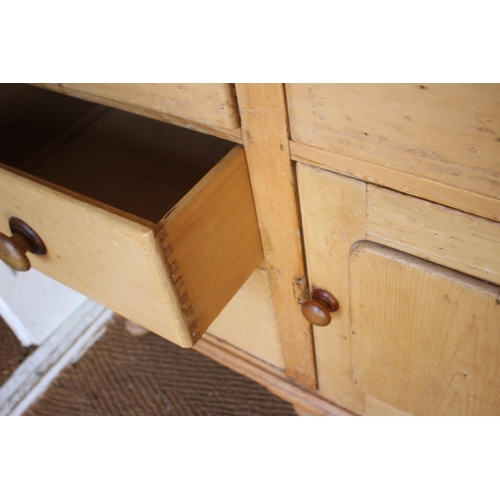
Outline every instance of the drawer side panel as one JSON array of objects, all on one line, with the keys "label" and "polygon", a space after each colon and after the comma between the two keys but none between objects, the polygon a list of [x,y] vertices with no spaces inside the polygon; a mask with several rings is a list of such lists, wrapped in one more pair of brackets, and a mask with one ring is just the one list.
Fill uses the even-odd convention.
[{"label": "drawer side panel", "polygon": [[163,249],[193,335],[198,336],[204,332],[263,260],[261,242],[244,151],[241,146],[236,146],[217,166],[170,211],[162,222],[158,238]]}]

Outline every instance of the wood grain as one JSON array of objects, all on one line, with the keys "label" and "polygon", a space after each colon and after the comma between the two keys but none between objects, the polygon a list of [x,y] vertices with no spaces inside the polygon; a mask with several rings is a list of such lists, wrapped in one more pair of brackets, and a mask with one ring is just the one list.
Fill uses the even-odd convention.
[{"label": "wood grain", "polygon": [[363,413],[363,393],[353,384],[350,357],[351,346],[350,325],[349,260],[349,249],[356,241],[365,239],[366,199],[366,187],[365,183],[299,163],[297,167],[297,172],[309,281],[312,288],[318,288],[328,291],[338,300],[340,307],[331,317],[331,323],[324,327],[314,327],[314,335],[316,350],[316,360],[318,371],[319,391],[323,396],[356,413]]},{"label": "wood grain", "polygon": [[153,117],[161,120],[170,121],[170,117],[192,121],[206,127],[213,127],[225,130],[231,130],[239,128],[239,118],[236,102],[232,88],[230,84],[185,84],[163,83],[141,83],[137,84],[119,83],[62,83],[60,84],[37,84],[45,88],[102,104]]},{"label": "wood grain", "polygon": [[365,394],[364,407],[364,415],[371,416],[410,416],[409,414],[402,411],[369,395],[370,394]]},{"label": "wood grain", "polygon": [[500,200],[485,196],[427,179],[383,166],[371,163],[290,141],[290,149],[292,159],[329,170],[333,172],[362,180],[368,183],[375,184],[441,204],[496,221],[500,221]]},{"label": "wood grain", "polygon": [[5,233],[8,229],[8,220],[12,215],[23,219],[39,234],[47,248],[47,256],[29,255],[32,267],[174,342],[186,346],[193,345],[185,321],[177,302],[177,297],[166,276],[165,267],[158,250],[154,232],[154,226],[100,206],[96,203],[30,176],[2,165],[0,169],[0,231]]},{"label": "wood grain", "polygon": [[210,334],[269,364],[284,370],[284,363],[276,319],[273,307],[271,291],[267,271],[257,269],[250,277],[223,310],[209,328]]},{"label": "wood grain", "polygon": [[80,133],[30,170],[36,176],[152,222],[157,223],[234,146],[229,142],[115,109],[108,109],[106,113],[92,123]]},{"label": "wood grain", "polygon": [[286,85],[290,119],[291,136],[294,141],[403,172],[499,200],[500,196],[500,84],[494,84],[299,84]]},{"label": "wood grain", "polygon": [[213,321],[257,267],[263,259],[262,249],[244,151],[241,146],[236,146],[172,209],[160,223],[158,237],[165,254],[168,265],[194,338],[204,333]]},{"label": "wood grain", "polygon": [[363,242],[356,245],[351,252],[351,326],[353,373],[356,384],[371,396],[404,412],[416,415],[498,415],[500,411],[500,288],[446,269],[374,243]]},{"label": "wood grain", "polygon": [[400,250],[476,277],[500,284],[500,224],[426,201],[385,189],[369,185],[367,205],[367,229],[368,239]]},{"label": "wood grain", "polygon": [[300,225],[294,173],[289,156],[286,106],[283,86],[279,84],[237,84],[236,88],[241,117],[243,139],[247,157],[264,252],[269,275],[287,375],[307,388],[316,388],[314,351],[310,325],[301,314],[299,303],[307,298],[307,286],[302,251]]},{"label": "wood grain", "polygon": [[190,347],[207,328],[263,259],[250,185],[243,150],[238,146],[198,184],[165,218],[160,227],[134,216],[19,172],[4,166],[0,172],[2,181],[0,211],[4,233],[8,229],[6,220],[13,215],[29,220],[48,246],[48,256],[30,258],[35,268],[105,305],[123,316],[184,347]]},{"label": "wood grain", "polygon": [[[94,113],[96,106],[33,87],[17,89],[9,87],[0,101],[0,112],[5,111],[3,125],[22,139],[12,148],[10,143],[0,151],[20,152],[29,156],[18,161],[32,173],[23,173],[6,165],[0,170],[0,217],[6,233],[9,216],[25,218],[48,244],[48,256],[33,260],[33,267],[77,290],[133,321],[185,347],[191,347],[261,262],[263,257],[249,177],[243,148],[215,138],[118,110]],[[68,121],[59,108],[66,108],[66,101],[79,103],[92,111]],[[38,99],[20,99],[26,90]]]}]

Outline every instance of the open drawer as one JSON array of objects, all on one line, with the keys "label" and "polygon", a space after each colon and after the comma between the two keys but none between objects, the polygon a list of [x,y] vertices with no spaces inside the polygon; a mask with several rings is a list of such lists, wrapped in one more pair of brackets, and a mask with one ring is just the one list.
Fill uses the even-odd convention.
[{"label": "open drawer", "polygon": [[0,85],[0,232],[10,236],[9,219],[14,216],[29,225],[43,241],[48,252],[44,255],[27,254],[33,267],[181,346],[190,348],[208,327],[263,259],[251,188],[243,149],[223,140],[125,112],[96,105],[34,87]]},{"label": "open drawer", "polygon": [[61,83],[59,84],[38,84],[44,88],[91,101],[144,115],[168,122],[172,118],[178,118],[216,129],[231,130],[239,127],[239,118],[235,95],[231,85],[226,83],[196,83],[184,84],[162,83],[142,83],[138,84],[120,83]]}]

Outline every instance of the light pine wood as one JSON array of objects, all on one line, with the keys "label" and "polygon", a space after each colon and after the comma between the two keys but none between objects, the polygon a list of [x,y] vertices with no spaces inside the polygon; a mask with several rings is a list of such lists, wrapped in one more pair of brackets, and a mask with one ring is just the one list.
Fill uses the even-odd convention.
[{"label": "light pine wood", "polygon": [[[20,169],[29,167],[31,175],[6,166],[1,170],[0,211],[4,233],[11,215],[34,223],[33,228],[49,246],[47,257],[30,259],[35,268],[92,298],[131,320],[185,347],[191,347],[261,262],[263,257],[252,194],[243,148],[221,140],[117,110],[95,113],[90,105],[90,118],[63,114],[69,128],[65,130],[60,123],[61,107],[65,109],[69,98],[28,86],[28,94],[36,96],[29,111],[4,101],[0,110],[6,131],[17,130],[21,133],[0,149],[0,156],[9,153],[16,159],[26,149],[32,156],[26,160],[22,155]],[[48,113],[43,105],[47,96],[51,97],[52,113]],[[15,101],[22,90],[8,94]]]},{"label": "light pine wood", "polygon": [[198,182],[232,149],[233,144],[207,135],[201,134],[118,110],[108,108],[106,112],[69,141],[64,144],[43,161],[30,168],[30,172],[39,177],[98,201],[156,223]]},{"label": "light pine wood", "polygon": [[284,362],[274,310],[267,271],[257,269],[245,283],[212,324],[209,328],[209,332],[215,337],[226,342],[239,349],[273,366],[284,369]]},{"label": "light pine wood", "polygon": [[190,84],[156,83],[129,84],[119,83],[80,84],[74,83],[63,83],[61,84],[37,84],[43,88],[88,100],[109,106],[126,110],[169,122],[173,119],[188,120],[204,127],[215,128],[231,131],[239,127],[239,119],[236,101],[231,84]]},{"label": "light pine wood", "polygon": [[207,328],[263,259],[250,185],[243,150],[239,145],[178,203],[159,226],[50,184],[5,166],[0,172],[2,181],[0,209],[2,224],[0,231],[8,231],[7,220],[13,215],[30,222],[47,246],[48,256],[40,257],[29,254],[33,267],[103,304],[127,318],[184,347],[190,347]]},{"label": "light pine wood", "polygon": [[500,411],[500,288],[471,278],[374,243],[363,242],[353,248],[351,254],[351,325],[353,376],[356,384],[371,396],[404,412],[416,415],[498,415]]},{"label": "light pine wood", "polygon": [[295,406],[294,404],[294,409],[298,417],[299,416],[316,416],[307,409],[302,407],[302,406],[296,404]]},{"label": "light pine wood", "polygon": [[[163,84],[147,91],[148,84],[131,84],[128,94],[121,84],[106,95],[107,84],[97,84],[93,91],[57,86],[56,91],[245,144],[270,283],[266,284],[262,270],[255,271],[231,301],[218,279],[245,282],[241,269],[232,277],[215,277],[216,285],[208,286],[224,260],[232,263],[226,254],[204,246],[207,240],[219,234],[236,245],[233,229],[210,226],[212,208],[224,202],[204,195],[219,183],[220,170],[187,189],[181,202],[167,207],[158,217],[134,210],[132,198],[120,211],[106,200],[94,201],[21,175],[42,189],[52,189],[59,201],[69,196],[78,203],[71,208],[59,203],[65,219],[49,228],[55,239],[70,217],[74,227],[67,235],[66,247],[77,250],[77,260],[89,276],[68,266],[61,273],[73,280],[93,280],[105,289],[102,295],[124,302],[133,297],[139,318],[131,317],[128,305],[122,314],[147,327],[144,316],[164,327],[163,336],[189,347],[199,338],[208,315],[220,309],[221,296],[228,305],[208,330],[219,336],[205,334],[195,347],[217,361],[262,384],[297,407],[302,414],[362,414],[373,415],[498,413],[497,396],[498,306],[493,306],[498,288],[399,253],[367,242],[356,245],[371,264],[355,264],[351,247],[357,241],[369,239],[481,278],[498,282],[498,238],[496,221],[500,221],[498,86],[424,85],[423,89],[405,85],[317,85],[300,98],[300,85],[288,85],[285,97],[282,84],[237,85],[243,128],[232,128],[202,119],[203,105],[187,116],[185,102],[177,101],[179,113],[166,112],[161,100],[147,102]],[[314,286],[326,289],[337,297],[341,305],[328,327],[314,329],[314,352],[311,329],[300,314],[300,306]],[[244,179],[237,167],[214,192],[238,211],[250,198],[231,193]],[[111,228],[119,218],[124,244],[114,253],[91,234],[116,240]],[[242,238],[241,257],[250,274],[257,265],[250,256],[256,248]],[[2,180],[9,168],[0,169],[0,213],[3,217],[4,190],[11,189]],[[351,314],[365,339],[362,343],[351,332]],[[305,248],[301,248],[301,224],[296,193],[299,188]],[[430,331],[449,321],[446,335],[431,335]],[[145,129],[142,136],[159,144],[165,140]],[[126,188],[116,187],[116,193],[138,193],[133,181]],[[153,196],[146,206],[161,209],[162,196]],[[99,252],[120,260],[121,265],[108,264]],[[106,272],[121,272],[118,282],[106,278]],[[76,224],[86,232],[79,248]],[[311,165],[297,165],[298,187],[291,159]],[[290,112],[292,142],[287,129],[287,101]],[[20,91],[17,87],[6,88],[6,99]],[[94,223],[79,224],[83,215],[92,216]],[[303,254],[307,259],[310,289],[305,276]],[[153,175],[144,174],[154,184],[166,186]],[[135,273],[147,268],[150,275],[137,278]],[[148,164],[156,149],[148,144]],[[45,211],[28,203],[32,214]],[[81,123],[92,128],[90,114]],[[270,314],[270,290],[276,316]],[[129,257],[121,252],[123,245],[132,251]],[[114,175],[120,177],[121,163],[117,163]],[[208,289],[217,305],[206,300]],[[129,141],[116,140],[122,150]],[[313,392],[316,386],[316,366],[320,391]],[[88,149],[82,143],[80,158]],[[257,333],[252,326],[263,321]],[[96,233],[94,225],[106,226]],[[426,308],[430,318],[419,313]],[[228,220],[239,232],[239,224]],[[41,161],[35,157],[30,168]],[[97,168],[86,179],[98,174]]]},{"label": "light pine wood", "polygon": [[174,207],[160,223],[158,236],[174,283],[194,337],[203,334],[213,321],[257,267],[263,259],[262,249],[244,151],[241,146],[236,146]]},{"label": "light pine wood", "polygon": [[200,340],[195,346],[194,349],[209,357],[215,361],[266,387],[269,391],[311,415],[352,416],[352,413],[320,396],[316,392],[308,390],[292,381],[283,371],[268,364],[254,357],[207,333]]},{"label": "light pine wood", "polygon": [[[114,109],[93,114],[93,105],[83,104],[92,111],[90,119],[80,113],[68,120],[66,106],[70,98],[32,87],[26,87],[34,109],[18,111],[9,99],[17,100],[25,88],[8,94],[2,102],[2,126],[22,132],[0,148],[0,158],[6,154],[16,158],[27,149],[33,156],[20,161],[22,169],[28,164],[33,177],[5,167],[6,184],[1,186],[3,224],[7,224],[9,214],[35,221],[39,231],[48,236],[49,258],[34,260],[34,267],[100,302],[129,319],[185,347],[190,347],[207,328],[263,259],[262,249],[244,151],[241,145],[233,148],[231,143]],[[69,123],[66,131],[60,123],[60,116]],[[50,114],[44,104],[50,96]],[[89,271],[94,259],[97,267]],[[13,126],[20,120],[23,126]]]},{"label": "light pine wood", "polygon": [[181,345],[193,345],[184,317],[177,303],[177,297],[166,276],[165,267],[158,248],[153,224],[149,225],[144,221],[138,221],[103,207],[42,182],[37,179],[2,165],[0,169],[0,232],[7,231],[9,217],[16,216],[30,225],[41,237],[47,248],[47,256],[29,255],[32,267],[153,331]]},{"label": "light pine wood", "polygon": [[370,394],[365,394],[364,405],[364,415],[373,416],[410,416],[410,415],[392,406],[369,395]]},{"label": "light pine wood", "polygon": [[500,164],[498,160],[500,145],[500,84],[337,84],[290,84],[286,86],[292,140],[343,155],[394,169],[495,199],[500,199]]},{"label": "light pine wood", "polygon": [[422,198],[496,221],[500,221],[500,204],[499,200],[447,185],[415,175],[334,153],[306,145],[290,141],[291,156],[293,160],[310,164],[344,175],[389,188],[407,194]]},{"label": "light pine wood", "polygon": [[365,183],[302,164],[297,164],[297,173],[305,244],[305,248],[310,286],[328,291],[339,301],[340,309],[331,315],[331,323],[324,327],[314,327],[314,335],[319,386],[319,391],[323,396],[356,413],[363,413],[363,394],[355,385],[352,380],[350,356],[351,348],[350,323],[349,264],[349,249],[356,241],[365,239],[366,201],[366,187]]},{"label": "light pine wood", "polygon": [[368,185],[367,228],[368,239],[435,262],[476,277],[500,284],[500,224],[426,201],[374,186]]},{"label": "light pine wood", "polygon": [[301,236],[294,173],[289,156],[286,106],[283,86],[279,84],[237,84],[236,88],[241,117],[243,140],[247,157],[266,262],[268,270],[287,374],[301,385],[310,388],[316,388],[314,351],[310,325],[302,316],[299,303],[307,298],[307,286],[301,244]]}]

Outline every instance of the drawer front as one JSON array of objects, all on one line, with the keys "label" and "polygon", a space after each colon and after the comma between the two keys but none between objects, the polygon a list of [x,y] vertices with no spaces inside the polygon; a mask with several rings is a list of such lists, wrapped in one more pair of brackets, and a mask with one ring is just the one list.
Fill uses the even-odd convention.
[{"label": "drawer front", "polygon": [[495,199],[500,199],[500,84],[432,84],[426,85],[394,84],[290,84],[286,87],[292,140],[337,154],[383,166]]},{"label": "drawer front", "polygon": [[47,248],[47,255],[28,254],[33,267],[183,347],[191,347],[208,327],[263,259],[252,195],[243,148],[238,145],[196,185],[158,224],[151,223],[3,165],[0,169],[0,232],[10,234],[8,221],[11,216],[21,219],[37,232]]},{"label": "drawer front", "polygon": [[143,323],[147,327],[157,331],[167,317],[171,317],[173,321],[182,324],[184,320],[178,310],[176,297],[166,281],[164,263],[158,250],[153,228],[98,206],[88,200],[80,199],[71,194],[6,168],[0,168],[0,232],[10,234],[8,220],[13,216],[23,220],[40,236],[47,249],[47,254],[42,256],[27,253],[32,267],[135,321]]},{"label": "drawer front", "polygon": [[239,127],[239,118],[236,101],[233,90],[230,84],[116,84],[109,83],[103,84],[65,84],[40,84],[46,88],[110,106],[126,107],[124,109],[141,114],[141,110],[146,112],[148,116],[160,119],[168,117],[176,117],[208,126],[225,130],[232,130]]}]

